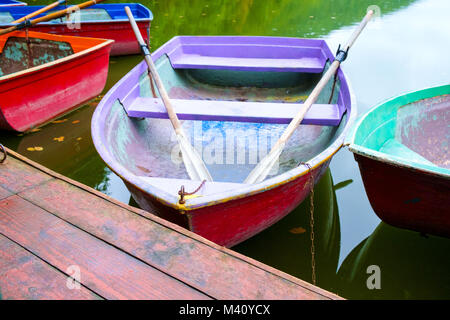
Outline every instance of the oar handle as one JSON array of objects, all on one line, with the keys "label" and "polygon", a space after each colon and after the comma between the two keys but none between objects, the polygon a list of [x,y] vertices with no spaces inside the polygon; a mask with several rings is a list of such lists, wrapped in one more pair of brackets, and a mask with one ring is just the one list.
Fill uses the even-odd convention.
[{"label": "oar handle", "polygon": [[8,28],[0,30],[0,35],[15,31],[24,28],[33,26],[39,23],[49,21],[60,17],[65,15],[69,12],[76,10],[80,10],[89,6],[103,2],[104,0],[91,0],[86,2],[85,2],[78,5],[74,5],[65,9],[49,14],[43,17],[37,18],[33,20],[27,20],[23,21],[19,24],[17,24]]},{"label": "oar handle", "polygon": [[26,20],[34,17],[42,13],[52,9],[65,2],[67,0],[59,0],[55,2],[42,8],[31,13],[23,17],[12,22],[14,24],[20,23]]},{"label": "oar handle", "polygon": [[[310,108],[317,100],[321,92],[338,69],[342,60],[341,57],[337,57],[324,75],[308,97],[303,105],[301,110],[297,114],[290,123],[280,138],[275,144],[272,149],[273,150],[279,146],[287,142],[303,119]],[[340,53],[345,55],[348,50],[354,43],[373,15],[373,11],[369,10],[357,29],[353,33],[345,45],[343,51]],[[338,56],[340,55],[338,52]]]},{"label": "oar handle", "polygon": [[144,55],[144,58],[147,64],[151,74],[156,84],[159,93],[163,102],[168,113],[169,118],[174,128],[177,133],[181,133],[181,124],[177,116],[171,103],[168,95],[161,80],[151,57],[150,52],[141,34],[130,9],[127,5],[125,11],[129,19],[132,28],[135,34],[137,40],[141,48]]}]

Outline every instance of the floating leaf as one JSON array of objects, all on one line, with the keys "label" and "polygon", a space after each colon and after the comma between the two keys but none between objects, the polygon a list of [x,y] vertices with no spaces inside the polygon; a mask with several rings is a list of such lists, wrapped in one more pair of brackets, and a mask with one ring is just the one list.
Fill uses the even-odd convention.
[{"label": "floating leaf", "polygon": [[80,120],[76,120],[72,121],[72,124],[76,124],[80,122]]},{"label": "floating leaf", "polygon": [[35,128],[30,131],[31,132],[37,132],[41,130],[40,128]]},{"label": "floating leaf", "polygon": [[64,140],[64,136],[59,136],[61,137],[57,137],[53,138],[54,141],[63,142]]},{"label": "floating leaf", "polygon": [[60,120],[56,120],[52,122],[52,123],[56,124],[65,122],[69,119],[62,119]]},{"label": "floating leaf", "polygon": [[297,228],[292,228],[290,231],[290,233],[295,234],[302,234],[306,232],[306,229],[305,229],[301,227],[295,227]]},{"label": "floating leaf", "polygon": [[44,149],[45,148],[38,146],[36,146],[34,147],[35,151],[43,151]]},{"label": "floating leaf", "polygon": [[79,141],[82,140],[82,137],[79,137],[75,140]]},{"label": "floating leaf", "polygon": [[27,151],[32,151],[30,152],[35,151],[35,148],[33,147],[29,147],[28,146]]}]

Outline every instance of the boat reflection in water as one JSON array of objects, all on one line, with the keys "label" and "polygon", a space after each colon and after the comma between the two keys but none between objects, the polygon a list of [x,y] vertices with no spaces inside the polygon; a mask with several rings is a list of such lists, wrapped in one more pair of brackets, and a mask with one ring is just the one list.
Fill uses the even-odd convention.
[{"label": "boat reflection in water", "polygon": [[[301,279],[311,282],[312,276],[311,260],[310,219],[310,203],[309,197],[288,215],[271,227],[240,244],[232,249]],[[314,212],[315,258],[317,285],[333,292],[337,291],[336,273],[340,250],[340,231],[339,212],[336,199],[335,188],[330,170],[328,168],[314,190]]]},{"label": "boat reflection in water", "polygon": [[[426,235],[416,232],[397,228],[381,222],[374,232],[354,249],[344,261],[338,272],[341,284],[338,294],[350,299],[450,299],[450,254],[450,239]],[[370,276],[375,275],[374,271],[367,272],[367,268],[374,265],[380,267],[380,289],[368,290],[367,281]],[[368,281],[373,285],[372,279]]]}]

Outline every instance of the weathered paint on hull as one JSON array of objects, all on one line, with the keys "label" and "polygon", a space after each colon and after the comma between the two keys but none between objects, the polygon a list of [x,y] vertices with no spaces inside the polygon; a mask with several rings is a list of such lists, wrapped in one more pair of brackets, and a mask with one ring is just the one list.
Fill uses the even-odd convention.
[{"label": "weathered paint on hull", "polygon": [[[135,35],[130,27],[128,22],[119,22],[109,21],[107,22],[100,22],[96,23],[82,22],[79,29],[75,28],[71,29],[64,24],[56,25],[38,25],[32,30],[39,32],[62,35],[71,36],[89,37],[93,38],[108,39],[115,40],[111,48],[110,56],[115,56],[136,54],[140,53],[140,48],[136,41]],[[148,43],[150,24],[147,20],[143,22],[137,22],[140,31],[145,41]]]},{"label": "weathered paint on hull", "polygon": [[[131,194],[141,208],[154,213],[167,220],[177,224],[218,244],[226,247],[230,247],[248,239],[269,227],[287,215],[301,203],[310,193],[310,174],[299,177],[292,181],[265,192],[228,201],[223,203],[183,212],[167,206],[156,200],[152,195],[145,192],[124,181]],[[314,182],[317,183],[329,165],[329,160],[313,170]]]},{"label": "weathered paint on hull", "polygon": [[[109,61],[109,54],[112,42],[98,40],[97,46],[93,46],[91,50],[68,57],[62,62],[48,63],[39,67],[5,76],[0,78],[0,129],[22,132],[27,131],[71,110],[101,93],[106,83]],[[30,37],[38,37],[40,33],[30,33]],[[22,36],[25,34],[18,31],[17,36]],[[69,38],[64,37],[67,42]]]},{"label": "weathered paint on hull", "polygon": [[367,195],[372,207],[381,220],[394,226],[446,237],[450,237],[450,180],[443,177],[422,172],[418,170],[404,168],[374,160],[370,158],[355,154],[355,158],[358,162]]}]

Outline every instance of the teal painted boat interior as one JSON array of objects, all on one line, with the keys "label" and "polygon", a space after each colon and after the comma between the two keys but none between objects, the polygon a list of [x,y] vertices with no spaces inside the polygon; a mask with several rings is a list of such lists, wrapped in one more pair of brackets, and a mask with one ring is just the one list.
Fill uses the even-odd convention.
[{"label": "teal painted boat interior", "polygon": [[417,169],[432,173],[450,177],[450,157],[449,153],[450,127],[450,85],[444,85],[416,91],[398,96],[376,106],[360,118],[355,124],[348,138],[346,143],[353,152],[385,162]]}]

